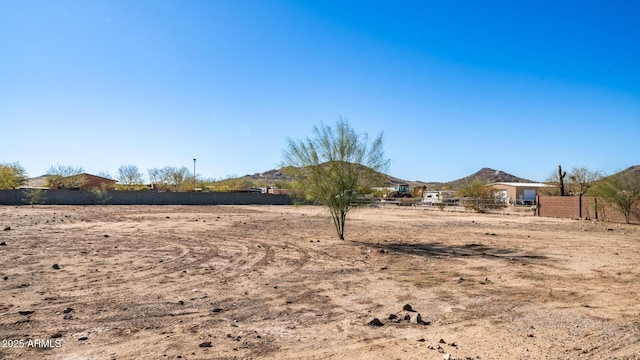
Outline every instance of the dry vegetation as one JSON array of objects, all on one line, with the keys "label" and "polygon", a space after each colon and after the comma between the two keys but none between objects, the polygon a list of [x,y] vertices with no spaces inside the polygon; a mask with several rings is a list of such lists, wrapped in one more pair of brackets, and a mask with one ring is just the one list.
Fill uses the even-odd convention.
[{"label": "dry vegetation", "polygon": [[[0,272],[0,358],[107,359],[313,358],[420,359],[443,359],[447,354],[456,359],[536,359],[601,358],[638,359],[640,352],[640,227],[631,225],[532,217],[526,214],[496,215],[452,213],[404,207],[358,209],[349,214],[345,241],[337,240],[329,215],[318,207],[260,206],[86,206],[0,207]],[[403,321],[407,303],[430,324]],[[26,347],[29,339],[52,340],[53,347]],[[6,348],[7,340],[24,340],[25,347]],[[384,326],[367,325],[376,317]]]}]

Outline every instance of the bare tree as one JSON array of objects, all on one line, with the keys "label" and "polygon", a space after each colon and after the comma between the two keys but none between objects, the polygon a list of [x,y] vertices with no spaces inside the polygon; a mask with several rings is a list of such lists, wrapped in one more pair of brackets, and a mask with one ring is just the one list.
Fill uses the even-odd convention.
[{"label": "bare tree", "polygon": [[167,183],[163,169],[157,168],[153,168],[147,170],[147,171],[152,188],[157,191],[167,191],[168,187]]},{"label": "bare tree", "polygon": [[47,182],[48,186],[63,189],[75,189],[79,188],[87,182],[87,179],[82,175],[85,171],[83,167],[68,165],[62,165],[58,164],[54,166],[51,166],[47,172],[48,173]]},{"label": "bare tree", "polygon": [[98,176],[109,179],[114,179],[109,172],[102,171],[98,173]]},{"label": "bare tree", "polygon": [[296,179],[307,199],[327,207],[331,214],[339,238],[344,240],[345,223],[347,213],[354,205],[354,200],[364,189],[379,181],[377,174],[387,170],[390,161],[384,158],[382,133],[371,144],[366,133],[362,135],[355,132],[344,118],[340,118],[334,128],[322,124],[313,128],[314,137],[303,140],[295,140],[289,139],[288,149],[284,152],[284,160],[288,170]]},{"label": "bare tree", "polygon": [[165,168],[166,177],[168,180],[169,186],[171,191],[178,192],[186,190],[185,186],[189,184],[188,183],[190,172],[188,168],[184,166],[180,168],[174,167],[169,167]]},{"label": "bare tree", "polygon": [[155,189],[159,191],[169,191],[178,192],[187,190],[188,181],[190,180],[190,172],[188,168],[184,166],[180,168],[174,167],[169,167],[149,169],[148,172],[150,180]]},{"label": "bare tree", "polygon": [[49,167],[47,173],[50,175],[57,175],[65,177],[71,176],[83,173],[85,172],[84,168],[80,166],[66,165],[57,164]]},{"label": "bare tree", "polygon": [[130,190],[133,190],[134,186],[142,184],[144,182],[144,178],[141,172],[139,171],[137,166],[133,165],[123,165],[119,167],[118,172],[117,178],[118,182],[119,182]]},{"label": "bare tree", "polygon": [[604,177],[601,171],[588,169],[587,167],[573,167],[568,175],[570,182],[570,186],[574,195],[578,195],[581,196],[585,194],[594,183]]}]

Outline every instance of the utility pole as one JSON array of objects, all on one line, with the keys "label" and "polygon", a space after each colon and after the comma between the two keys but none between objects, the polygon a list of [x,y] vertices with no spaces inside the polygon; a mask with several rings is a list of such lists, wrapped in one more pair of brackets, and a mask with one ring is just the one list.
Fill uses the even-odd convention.
[{"label": "utility pole", "polygon": [[193,176],[193,190],[195,193],[196,189],[196,158],[194,158],[193,161],[194,165]]}]

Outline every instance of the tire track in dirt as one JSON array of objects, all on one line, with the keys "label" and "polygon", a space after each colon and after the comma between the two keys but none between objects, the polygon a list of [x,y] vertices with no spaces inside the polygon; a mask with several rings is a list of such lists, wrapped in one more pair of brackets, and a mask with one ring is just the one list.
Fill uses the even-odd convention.
[{"label": "tire track in dirt", "polygon": [[[637,320],[632,297],[637,285],[635,228],[626,228],[627,234],[603,230],[596,233],[588,223],[558,222],[550,233],[534,219],[514,223],[511,219],[463,214],[424,214],[418,211],[372,210],[349,224],[349,241],[336,241],[329,217],[302,208],[258,207],[248,212],[246,207],[108,207],[64,211],[65,219],[58,219],[61,210],[42,210],[37,218],[20,216],[26,227],[0,234],[9,245],[0,251],[9,279],[0,283],[3,299],[0,332],[3,336],[49,336],[60,333],[65,348],[48,352],[46,357],[119,358],[299,358],[301,353],[310,358],[443,358],[441,354],[425,345],[436,345],[440,337],[459,343],[459,349],[444,346],[453,357],[478,356],[593,358],[614,357],[631,359],[638,348],[639,326],[623,326]],[[432,323],[427,327],[392,323],[384,319],[392,313],[396,314],[408,302]],[[6,357],[36,358],[37,352],[9,352]],[[386,323],[384,327],[366,326],[374,316]],[[30,307],[36,312],[24,317],[16,311]],[[211,348],[200,348],[199,343],[211,341]],[[51,269],[53,261],[62,265],[60,270]],[[58,212],[52,225],[51,212]],[[491,332],[491,341],[486,341],[487,330]],[[72,220],[85,215],[87,221]],[[473,346],[473,354],[463,353]],[[82,334],[89,340],[77,341]],[[558,246],[558,233],[564,241]]]}]

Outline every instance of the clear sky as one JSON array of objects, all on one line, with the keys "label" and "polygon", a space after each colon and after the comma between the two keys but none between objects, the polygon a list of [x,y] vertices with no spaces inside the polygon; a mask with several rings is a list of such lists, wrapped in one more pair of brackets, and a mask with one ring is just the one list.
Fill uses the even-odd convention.
[{"label": "clear sky", "polygon": [[212,0],[208,1],[120,0],[63,1],[1,0],[0,5],[0,162],[19,162],[32,177],[42,175],[54,164],[81,166],[89,173],[109,172],[114,177],[120,165],[136,165],[146,175],[147,169],[168,166],[192,168],[195,157],[198,177],[219,178],[263,172],[279,167],[288,138],[299,139],[312,134],[313,124],[333,124],[342,115],[352,127],[373,137],[383,131],[386,155],[391,161],[389,174],[406,180],[451,181],[488,167],[533,180],[545,180],[561,163],[565,169],[582,166],[609,174],[640,163],[640,1],[360,1]]}]

